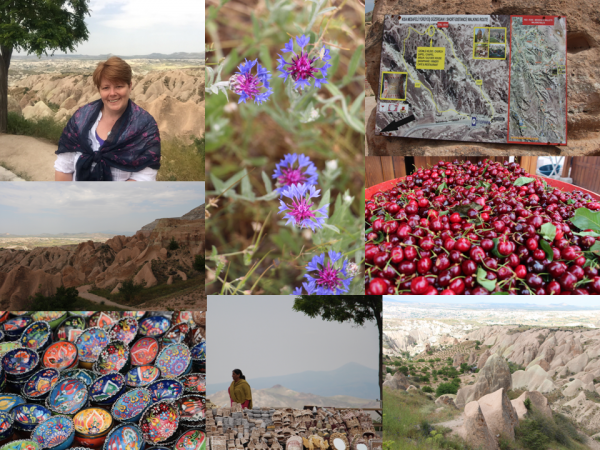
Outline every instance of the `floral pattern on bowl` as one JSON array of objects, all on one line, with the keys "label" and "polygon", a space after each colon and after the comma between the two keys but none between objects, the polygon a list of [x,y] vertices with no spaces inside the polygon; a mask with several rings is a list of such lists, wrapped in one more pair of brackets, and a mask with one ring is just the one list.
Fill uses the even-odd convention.
[{"label": "floral pattern on bowl", "polygon": [[37,442],[42,448],[52,448],[57,447],[64,443],[68,442],[69,438],[73,436],[74,432],[74,427],[73,422],[70,418],[63,416],[54,416],[40,424],[34,429],[31,435],[31,439]]},{"label": "floral pattern on bowl", "polygon": [[10,411],[18,405],[26,403],[25,399],[18,395],[14,394],[0,394],[0,411],[6,411],[6,412]]},{"label": "floral pattern on bowl", "polygon": [[188,369],[191,362],[191,354],[189,348],[184,344],[172,344],[163,348],[156,360],[155,364],[158,369],[160,369],[161,373],[164,378],[176,378],[184,374]]},{"label": "floral pattern on bowl", "polygon": [[139,332],[142,336],[146,336],[157,337],[161,336],[168,331],[171,325],[170,320],[165,317],[161,316],[150,316],[152,317],[147,317],[141,320],[139,324],[140,326]]},{"label": "floral pattern on bowl", "polygon": [[45,396],[54,386],[60,380],[60,374],[58,370],[50,368],[40,370],[33,375],[29,379],[23,387],[22,394],[26,397],[34,400]]},{"label": "floral pattern on bowl", "polygon": [[126,317],[119,320],[113,327],[110,331],[110,335],[111,339],[121,341],[128,345],[133,341],[137,334],[139,326],[137,320],[133,318],[128,318]]},{"label": "floral pattern on bowl", "polygon": [[157,380],[161,375],[161,371],[155,366],[146,365],[142,366],[133,368],[128,372],[127,377],[127,385],[131,387],[143,387]]},{"label": "floral pattern on bowl", "polygon": [[114,372],[104,375],[98,378],[90,387],[90,396],[93,402],[102,403],[109,401],[112,398],[117,396],[123,390],[125,383],[125,378],[122,374]]},{"label": "floral pattern on bowl", "polygon": [[141,450],[145,445],[142,432],[138,426],[134,424],[123,424],[113,429],[108,435],[104,444],[104,450]]},{"label": "floral pattern on bowl", "polygon": [[84,331],[77,339],[76,344],[78,351],[79,359],[85,362],[95,362],[103,349],[105,347],[109,344],[110,340],[107,330],[97,327],[92,327]]},{"label": "floral pattern on bowl", "polygon": [[38,321],[30,324],[22,333],[20,340],[22,346],[30,349],[37,350],[44,348],[52,337],[52,332],[49,324],[44,321]]},{"label": "floral pattern on bowl", "polygon": [[0,448],[2,450],[42,450],[38,443],[31,440],[16,440],[8,443],[1,447]]},{"label": "floral pattern on bowl", "polygon": [[63,414],[72,415],[79,411],[86,403],[88,399],[88,389],[84,382],[78,379],[63,379],[56,384],[50,393],[46,400],[47,407],[52,411],[59,414]]},{"label": "floral pattern on bowl", "polygon": [[144,337],[137,340],[132,346],[130,352],[132,365],[137,366],[153,364],[159,351],[159,345],[156,339],[152,337]]},{"label": "floral pattern on bowl", "polygon": [[127,364],[129,360],[129,350],[126,344],[120,341],[113,341],[104,348],[99,355],[94,367],[95,371],[103,375],[113,372],[121,371]]},{"label": "floral pattern on bowl", "polygon": [[206,436],[204,432],[200,430],[189,430],[180,436],[175,443],[174,450],[199,450],[206,446]]},{"label": "floral pattern on bowl", "polygon": [[150,392],[146,389],[140,388],[136,388],[124,394],[120,397],[117,400],[113,405],[111,412],[114,418],[120,421],[127,421],[138,418],[146,407],[149,406],[152,400]]},{"label": "floral pattern on bowl", "polygon": [[174,434],[178,427],[179,423],[179,414],[177,406],[173,402],[167,401],[161,401],[150,406],[144,411],[140,420],[140,426],[144,438],[147,442],[155,444],[166,441]]},{"label": "floral pattern on bowl", "polygon": [[39,361],[39,355],[33,350],[25,348],[20,348],[9,351],[2,357],[2,366],[5,372],[9,375],[20,377],[34,370]]},{"label": "floral pattern on bowl", "polygon": [[85,383],[89,387],[96,380],[97,376],[92,371],[85,369],[70,369],[62,372],[62,378],[75,378],[80,380]]},{"label": "floral pattern on bowl", "polygon": [[162,339],[163,346],[171,344],[183,343],[186,336],[190,329],[189,323],[179,323],[170,328],[167,332]]},{"label": "floral pattern on bowl", "polygon": [[206,391],[206,386],[205,377],[203,374],[193,373],[181,377],[180,380],[183,385],[186,392],[201,394],[204,394]]},{"label": "floral pattern on bowl", "polygon": [[94,436],[101,435],[107,431],[113,425],[113,420],[111,414],[107,411],[101,408],[92,407],[80,411],[74,416],[73,421],[76,433],[86,436]]},{"label": "floral pattern on bowl", "polygon": [[32,318],[28,316],[18,317],[8,320],[2,324],[3,331],[9,335],[16,336],[20,334],[27,326],[33,322]]},{"label": "floral pattern on bowl", "polygon": [[205,360],[206,358],[206,343],[204,339],[203,341],[193,346],[191,350],[191,355],[192,359],[197,360]]},{"label": "floral pattern on bowl", "polygon": [[31,431],[36,425],[45,421],[51,417],[52,415],[51,411],[47,408],[38,404],[22,404],[15,407],[13,411],[17,428],[23,429],[26,431]]},{"label": "floral pattern on bowl", "polygon": [[203,396],[191,394],[180,398],[177,402],[179,406],[181,420],[188,422],[199,422],[205,419],[206,412],[205,405],[205,401]]},{"label": "floral pattern on bowl", "polygon": [[157,402],[161,400],[175,400],[181,397],[182,393],[183,395],[184,388],[183,384],[179,381],[167,379],[162,379],[152,383],[147,388],[150,392],[153,402]]}]

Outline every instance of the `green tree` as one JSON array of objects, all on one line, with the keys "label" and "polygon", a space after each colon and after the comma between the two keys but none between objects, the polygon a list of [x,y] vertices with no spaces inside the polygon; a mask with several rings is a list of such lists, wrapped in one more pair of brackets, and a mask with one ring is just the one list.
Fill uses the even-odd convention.
[{"label": "green tree", "polygon": [[169,241],[168,249],[172,251],[179,249],[179,245],[176,240],[172,236],[170,243]]},{"label": "green tree", "polygon": [[197,256],[196,254],[195,260],[193,264],[194,269],[200,272],[205,272],[205,259],[204,255],[202,255],[198,254]]},{"label": "green tree", "polygon": [[467,363],[461,363],[460,367],[460,371],[461,373],[465,373],[468,369],[469,371],[469,367]]},{"label": "green tree", "polygon": [[439,385],[438,386],[436,390],[436,397],[438,397],[445,394],[457,394],[458,389],[459,387],[457,384],[453,383],[443,383]]},{"label": "green tree", "polygon": [[31,310],[38,311],[47,311],[68,310],[76,305],[78,294],[78,290],[74,287],[66,288],[62,286],[58,288],[54,295],[47,297],[43,296],[41,293],[37,293],[33,298],[30,306]]},{"label": "green tree", "polygon": [[2,0],[0,4],[0,133],[7,131],[7,120],[8,72],[13,51],[23,51],[28,54],[35,53],[39,58],[43,54],[48,55],[48,50],[52,54],[57,50],[74,52],[77,45],[88,39],[88,31],[84,19],[86,15],[90,15],[87,0]]},{"label": "green tree", "polygon": [[302,295],[295,298],[293,309],[298,312],[302,312],[306,315],[312,318],[320,316],[324,320],[328,321],[347,322],[352,322],[359,326],[364,326],[367,322],[375,321],[377,325],[379,334],[379,376],[380,400],[382,400],[383,384],[383,348],[382,341],[383,335],[382,331],[383,327],[382,314],[382,296],[348,295],[338,296],[316,295]]},{"label": "green tree", "polygon": [[123,282],[121,287],[119,289],[120,294],[122,295],[126,302],[130,302],[134,300],[141,292],[147,283],[143,280],[141,284],[136,284],[132,278]]}]

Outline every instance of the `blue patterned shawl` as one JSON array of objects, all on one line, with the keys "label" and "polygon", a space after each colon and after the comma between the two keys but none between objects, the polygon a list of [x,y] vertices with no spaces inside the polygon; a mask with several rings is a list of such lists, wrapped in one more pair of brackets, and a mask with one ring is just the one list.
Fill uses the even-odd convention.
[{"label": "blue patterned shawl", "polygon": [[[97,100],[82,107],[71,117],[61,136],[56,154],[71,152],[82,152],[76,163],[77,181],[112,181],[111,167],[130,172],[137,172],[147,167],[159,170],[160,166],[161,149],[159,132],[156,122],[152,116],[130,100],[124,113],[116,122],[106,140],[97,152],[93,151],[89,137],[89,133],[97,118],[103,106],[102,100]],[[92,168],[94,161],[96,165]]]}]

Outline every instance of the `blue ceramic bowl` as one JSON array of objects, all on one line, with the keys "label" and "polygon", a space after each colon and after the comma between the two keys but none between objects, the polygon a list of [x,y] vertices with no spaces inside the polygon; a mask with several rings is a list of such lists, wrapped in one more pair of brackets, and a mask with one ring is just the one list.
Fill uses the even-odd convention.
[{"label": "blue ceramic bowl", "polygon": [[29,403],[19,405],[14,408],[13,412],[15,419],[14,425],[16,429],[27,431],[31,431],[39,424],[49,419],[52,415],[51,411],[42,405]]},{"label": "blue ceramic bowl", "polygon": [[161,379],[150,384],[147,388],[150,391],[152,400],[153,403],[162,400],[176,400],[180,398],[184,391],[184,387],[182,383],[176,380],[168,379]]},{"label": "blue ceramic bowl", "polygon": [[31,349],[41,353],[44,350],[52,343],[52,330],[49,324],[44,321],[38,321],[30,324],[23,332],[20,339],[21,344],[23,347]]},{"label": "blue ceramic bowl", "polygon": [[169,329],[171,325],[170,320],[165,317],[161,316],[153,316],[142,319],[139,323],[139,334],[142,336],[149,336],[157,338],[165,334]]},{"label": "blue ceramic bowl", "polygon": [[70,447],[74,440],[75,434],[74,424],[71,418],[64,416],[53,416],[35,427],[31,435],[31,439],[38,443],[43,449],[64,450]]},{"label": "blue ceramic bowl", "polygon": [[136,319],[128,317],[120,319],[111,329],[109,334],[112,340],[116,340],[121,341],[128,345],[130,345],[134,340],[138,333],[139,325]]},{"label": "blue ceramic bowl", "polygon": [[0,440],[8,439],[13,433],[14,416],[12,412],[0,412]]},{"label": "blue ceramic bowl", "polygon": [[188,332],[189,332],[190,328],[188,323],[180,323],[171,327],[163,337],[162,340],[163,346],[174,344],[183,343]]},{"label": "blue ceramic bowl", "polygon": [[11,341],[16,340],[20,338],[23,331],[27,326],[33,322],[32,318],[28,316],[21,317],[16,317],[12,319],[8,320],[2,324],[2,328],[5,333],[6,340]]},{"label": "blue ceramic bowl", "polygon": [[41,446],[36,442],[32,440],[14,440],[0,447],[0,450],[41,450]]},{"label": "blue ceramic bowl", "polygon": [[31,349],[23,348],[19,348],[17,349],[11,350],[4,355],[2,359],[2,367],[6,374],[8,381],[22,381],[24,382],[33,374],[39,363],[40,358],[37,352]]},{"label": "blue ceramic bowl", "polygon": [[14,394],[0,394],[0,412],[10,412],[14,407],[27,402],[21,396]]},{"label": "blue ceramic bowl", "polygon": [[120,373],[114,372],[98,377],[92,384],[89,389],[91,401],[98,405],[110,405],[115,402],[117,398],[121,396],[126,391],[125,376]]},{"label": "blue ceramic bowl", "polygon": [[103,450],[144,450],[145,446],[145,442],[143,438],[141,429],[137,425],[130,423],[125,423],[116,427],[108,434],[104,444]]},{"label": "blue ceramic bowl", "polygon": [[163,348],[155,361],[155,365],[160,371],[163,378],[176,378],[190,371],[191,369],[191,353],[189,348],[184,344],[172,344]]},{"label": "blue ceramic bowl", "polygon": [[22,395],[26,398],[34,401],[44,399],[46,398],[51,390],[60,378],[60,373],[57,369],[51,368],[44,369],[41,369],[30,377],[22,388]]},{"label": "blue ceramic bowl", "polygon": [[62,372],[62,378],[75,378],[79,379],[85,383],[88,387],[92,385],[93,382],[97,379],[97,375],[91,371],[86,369],[70,369]]},{"label": "blue ceramic bowl", "polygon": [[145,408],[151,404],[152,400],[151,394],[147,389],[137,388],[122,394],[112,406],[111,413],[114,418],[122,422],[138,422]]},{"label": "blue ceramic bowl", "polygon": [[74,415],[85,406],[88,401],[89,396],[88,389],[84,382],[78,379],[62,379],[55,385],[46,399],[46,407],[56,414]]},{"label": "blue ceramic bowl", "polygon": [[139,387],[143,387],[147,386],[161,377],[161,371],[156,366],[146,365],[132,368],[127,374],[127,386],[135,388]]},{"label": "blue ceramic bowl", "polygon": [[96,361],[101,351],[110,343],[109,333],[102,328],[97,327],[93,327],[85,330],[77,339],[75,343],[78,349],[79,357],[80,362],[92,363]]}]

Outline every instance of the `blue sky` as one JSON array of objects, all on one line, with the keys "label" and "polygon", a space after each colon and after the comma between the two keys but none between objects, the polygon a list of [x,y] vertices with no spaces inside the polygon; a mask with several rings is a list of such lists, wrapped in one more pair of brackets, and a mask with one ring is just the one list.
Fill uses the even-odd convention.
[{"label": "blue sky", "polygon": [[154,53],[195,52],[203,52],[205,35],[204,24],[205,17],[203,0],[91,0],[90,5],[91,15],[86,18],[90,39],[77,47],[75,53],[85,55],[113,54],[123,56],[127,56]]},{"label": "blue sky", "polygon": [[470,305],[475,304],[479,305],[487,303],[518,304],[533,304],[542,306],[547,305],[565,304],[570,306],[591,307],[597,306],[600,310],[600,299],[595,296],[576,298],[569,296],[562,296],[542,296],[538,297],[532,296],[497,296],[493,298],[477,296],[454,296],[450,298],[442,298],[445,296],[439,296],[432,298],[428,298],[413,296],[399,296],[395,298],[392,296],[384,296],[384,301],[389,300],[393,300],[414,302],[415,306],[419,304],[425,305],[433,303],[438,304]]},{"label": "blue sky", "polygon": [[373,10],[374,8],[374,0],[366,0],[365,13],[367,13]]},{"label": "blue sky", "polygon": [[135,232],[145,225],[158,218],[179,217],[204,203],[204,182],[111,183],[80,182],[76,183],[35,182],[14,183],[3,182],[0,186],[0,234],[47,234],[110,231],[123,233],[128,232]]}]

